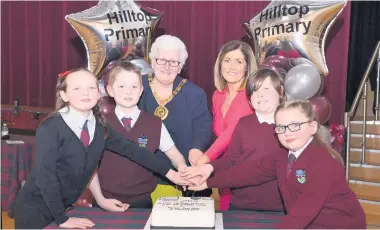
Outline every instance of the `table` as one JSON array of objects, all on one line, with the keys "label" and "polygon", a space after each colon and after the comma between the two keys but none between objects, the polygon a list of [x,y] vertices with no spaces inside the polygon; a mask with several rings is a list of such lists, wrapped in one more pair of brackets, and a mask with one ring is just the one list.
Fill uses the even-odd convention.
[{"label": "table", "polygon": [[24,142],[24,144],[9,144],[2,140],[1,143],[1,207],[2,211],[8,211],[8,215],[13,218],[13,207],[17,194],[21,187],[21,185],[27,178],[32,167],[33,155],[33,151],[34,147],[31,143]]},{"label": "table", "polygon": [[[68,211],[68,217],[76,217],[87,218],[94,222],[95,224],[94,228],[99,229],[143,229],[150,215],[151,211],[150,209],[129,209],[125,212],[121,213],[115,212],[110,212],[97,208],[79,207]],[[283,213],[267,212],[239,211],[222,211],[223,217],[223,224],[225,229],[246,229],[261,228],[259,229],[268,228],[275,228],[275,225],[281,222],[284,215]],[[54,221],[45,229],[55,229],[59,228]]]}]

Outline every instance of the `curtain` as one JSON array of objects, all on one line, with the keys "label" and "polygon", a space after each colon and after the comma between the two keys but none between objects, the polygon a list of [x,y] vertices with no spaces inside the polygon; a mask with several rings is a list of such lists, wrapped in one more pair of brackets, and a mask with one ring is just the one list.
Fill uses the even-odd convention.
[{"label": "curtain", "polygon": [[76,67],[85,65],[85,49],[76,33],[64,19],[65,15],[73,12],[77,12],[96,4],[96,2],[76,2],[72,1],[68,2],[60,1],[53,2],[43,1],[37,1],[33,2],[29,1],[17,1],[13,2],[1,2],[1,68],[2,83],[1,85],[2,95],[1,104],[12,104],[16,97],[20,97],[20,105],[53,107],[55,103],[55,87],[57,75],[61,72]]},{"label": "curtain", "polygon": [[[370,61],[371,56],[376,45],[380,38],[380,1],[353,1],[351,4],[351,24],[349,50],[347,89],[346,111],[350,110],[352,104],[356,93],[357,93],[363,75]],[[371,89],[375,91],[376,83],[376,63],[370,74]],[[375,104],[374,100],[373,111]]]},{"label": "curtain", "polygon": [[[2,104],[12,104],[15,97],[20,96],[20,105],[41,106],[54,106],[55,85],[57,74],[66,70],[86,64],[86,54],[84,46],[76,33],[64,19],[65,15],[81,11],[97,4],[97,2],[77,2],[73,1],[61,2],[52,2],[41,1],[37,2],[1,2],[2,8],[1,28],[2,36],[1,69],[2,79]],[[269,1],[148,1],[142,1],[138,3],[164,12],[164,17],[157,31],[156,36],[164,33],[177,36],[184,41],[188,49],[189,57],[183,71],[182,75],[197,84],[205,90],[210,106],[212,94],[214,90],[213,75],[213,67],[219,50],[223,44],[230,40],[247,38],[242,24],[252,18],[268,5]],[[350,2],[348,2],[345,9],[331,29],[326,42],[326,59],[330,74],[326,78],[325,94],[330,101],[333,109],[330,122],[343,122],[345,104],[347,65],[349,34]]]}]

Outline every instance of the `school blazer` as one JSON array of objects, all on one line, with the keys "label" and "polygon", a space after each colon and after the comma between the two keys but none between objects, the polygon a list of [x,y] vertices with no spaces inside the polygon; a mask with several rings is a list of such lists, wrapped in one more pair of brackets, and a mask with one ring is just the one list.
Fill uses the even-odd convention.
[{"label": "school blazer", "polygon": [[[240,187],[257,185],[273,179],[277,178],[280,192],[283,199],[287,214],[277,228],[291,228],[295,229],[308,228],[366,228],[366,222],[365,215],[355,195],[350,189],[347,182],[343,165],[333,158],[321,144],[314,139],[304,150],[294,163],[289,177],[287,177],[287,154],[272,153],[262,158],[259,162],[255,161],[245,162],[227,170],[220,171],[216,171],[214,177],[224,178],[223,184],[218,184],[217,187]],[[207,182],[209,187],[216,187],[211,177]]]}]

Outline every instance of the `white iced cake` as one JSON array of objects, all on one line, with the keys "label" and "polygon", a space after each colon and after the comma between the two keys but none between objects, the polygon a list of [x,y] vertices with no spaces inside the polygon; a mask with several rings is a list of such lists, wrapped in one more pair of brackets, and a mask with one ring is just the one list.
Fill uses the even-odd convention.
[{"label": "white iced cake", "polygon": [[156,202],[152,210],[152,216],[151,225],[152,227],[183,228],[214,228],[215,224],[215,216],[214,199],[209,197],[160,197]]}]

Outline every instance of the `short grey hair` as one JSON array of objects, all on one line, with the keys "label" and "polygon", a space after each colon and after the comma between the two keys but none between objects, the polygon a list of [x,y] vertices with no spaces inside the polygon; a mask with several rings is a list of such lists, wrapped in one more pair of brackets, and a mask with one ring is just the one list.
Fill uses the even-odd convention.
[{"label": "short grey hair", "polygon": [[180,52],[180,64],[181,68],[182,68],[186,61],[188,57],[188,53],[185,45],[182,40],[175,36],[169,35],[163,35],[159,37],[158,37],[153,44],[152,43],[150,54],[149,52],[149,57],[151,61],[156,58],[157,54],[159,49],[168,51],[179,50]]}]

